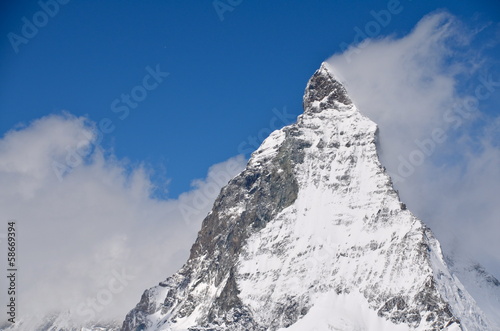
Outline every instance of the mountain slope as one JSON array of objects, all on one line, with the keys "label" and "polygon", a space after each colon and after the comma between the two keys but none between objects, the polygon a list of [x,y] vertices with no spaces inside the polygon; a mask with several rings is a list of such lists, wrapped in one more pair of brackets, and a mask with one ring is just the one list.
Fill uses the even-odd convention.
[{"label": "mountain slope", "polygon": [[460,248],[455,248],[451,254],[445,256],[448,265],[454,276],[459,279],[474,299],[484,313],[485,313],[492,323],[492,329],[496,330],[500,330],[500,281],[490,274],[478,263],[468,256],[467,252],[463,252]]},{"label": "mountain slope", "polygon": [[308,83],[304,97],[304,112],[294,124],[272,133],[252,156],[245,170],[222,189],[211,212],[204,221],[186,264],[175,274],[157,286],[145,291],[139,303],[127,316],[121,331],[144,330],[377,330],[493,330],[492,325],[460,282],[449,270],[441,252],[440,245],[429,229],[402,204],[377,156],[376,143],[377,127],[354,106],[343,87],[323,64]]}]

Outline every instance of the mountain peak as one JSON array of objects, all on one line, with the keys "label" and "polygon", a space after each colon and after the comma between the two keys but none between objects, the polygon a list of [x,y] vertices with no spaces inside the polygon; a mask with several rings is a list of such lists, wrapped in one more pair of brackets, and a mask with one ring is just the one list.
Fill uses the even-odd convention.
[{"label": "mountain peak", "polygon": [[321,66],[313,75],[310,79],[306,87],[303,99],[303,107],[305,112],[320,112],[325,109],[330,108],[334,108],[336,102],[346,105],[353,104],[347,93],[345,88],[334,76],[327,63],[323,62]]},{"label": "mountain peak", "polygon": [[439,243],[430,230],[401,203],[389,177],[379,161],[375,142],[377,125],[359,112],[342,85],[323,64],[308,82],[304,97],[304,112],[295,123],[273,132],[252,155],[246,168],[222,189],[211,211],[204,221],[188,260],[181,270],[156,286],[145,291],[138,305],[127,315],[121,331],[182,331],[221,330],[235,331],[366,330],[457,330],[480,331],[493,329],[484,314],[460,282],[447,267]]}]

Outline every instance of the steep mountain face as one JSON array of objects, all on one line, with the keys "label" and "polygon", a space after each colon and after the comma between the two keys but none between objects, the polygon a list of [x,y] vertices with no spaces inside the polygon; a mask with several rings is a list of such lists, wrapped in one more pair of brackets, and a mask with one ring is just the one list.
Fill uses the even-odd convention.
[{"label": "steep mountain face", "polygon": [[127,315],[121,331],[154,330],[344,330],[496,330],[461,283],[450,271],[444,259],[438,242],[429,229],[402,204],[378,158],[376,149],[377,127],[372,121],[362,115],[351,101],[344,88],[332,75],[324,63],[308,82],[304,97],[304,112],[294,124],[272,133],[252,156],[245,170],[223,188],[210,213],[205,219],[185,265],[175,274],[151,289],[146,290],[137,306]]},{"label": "steep mountain face", "polygon": [[448,265],[454,276],[458,277],[467,290],[471,295],[482,310],[494,325],[494,330],[500,330],[500,281],[486,271],[485,268],[468,256],[468,254],[459,248],[450,249],[451,254],[445,256]]}]

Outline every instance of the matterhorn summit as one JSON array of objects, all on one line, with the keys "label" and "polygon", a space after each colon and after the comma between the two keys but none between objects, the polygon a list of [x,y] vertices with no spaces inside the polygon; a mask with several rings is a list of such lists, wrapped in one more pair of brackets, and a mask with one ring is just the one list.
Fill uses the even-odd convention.
[{"label": "matterhorn summit", "polygon": [[298,117],[297,122],[272,133],[252,155],[245,170],[229,182],[221,191],[211,211],[205,219],[185,265],[176,273],[157,285],[145,291],[136,307],[127,315],[121,331],[280,330],[338,330],[342,331],[383,330],[462,330],[473,331],[500,330],[496,323],[480,306],[447,264],[437,240],[429,228],[409,211],[401,201],[377,155],[377,126],[356,108],[342,84],[338,82],[325,62],[307,84],[303,101],[304,113]]}]

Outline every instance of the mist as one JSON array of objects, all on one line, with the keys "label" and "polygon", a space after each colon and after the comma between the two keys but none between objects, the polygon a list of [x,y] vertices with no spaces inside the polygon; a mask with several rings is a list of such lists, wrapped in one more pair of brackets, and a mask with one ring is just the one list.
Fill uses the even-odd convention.
[{"label": "mist", "polygon": [[152,170],[145,164],[131,164],[126,160],[119,160],[108,151],[102,150],[96,143],[95,123],[85,118],[64,113],[44,117],[17,129],[9,131],[0,141],[0,209],[5,220],[16,220],[18,238],[19,316],[25,327],[51,313],[64,313],[75,323],[94,321],[123,321],[125,314],[139,302],[142,292],[173,274],[186,260],[202,221],[209,211],[221,187],[245,167],[246,159],[241,155],[210,167],[206,178],[194,180],[191,191],[181,194],[177,199],[163,200],[153,198],[155,186],[151,180]]}]

